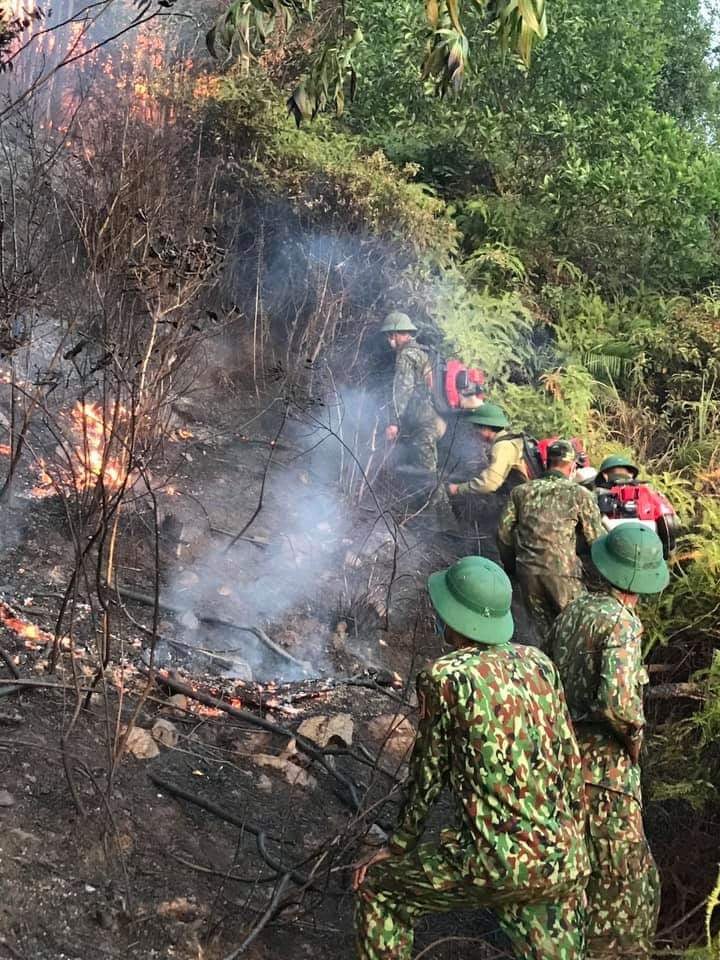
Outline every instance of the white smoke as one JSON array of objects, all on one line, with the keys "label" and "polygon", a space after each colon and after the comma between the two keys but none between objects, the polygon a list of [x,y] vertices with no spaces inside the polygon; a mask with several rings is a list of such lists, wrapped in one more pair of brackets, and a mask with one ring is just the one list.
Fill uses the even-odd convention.
[{"label": "white smoke", "polygon": [[[315,620],[315,611],[330,611],[339,570],[350,540],[351,521],[336,481],[340,465],[340,446],[322,425],[293,421],[279,442],[266,473],[262,510],[243,538],[230,548],[227,541],[206,546],[206,537],[187,545],[164,595],[172,606],[181,611],[180,622],[187,627],[186,642],[247,662],[257,680],[272,677],[295,679],[304,674],[302,668],[272,651],[250,630],[240,631],[211,622],[220,620],[282,636],[293,659],[307,663],[306,674],[318,675],[331,669],[325,654],[330,621]],[[227,528],[240,532],[258,506],[260,474],[255,473],[255,483],[244,482],[243,489],[229,489],[228,479],[207,489],[202,497],[207,510],[224,510]],[[236,450],[239,477],[244,475],[247,446]],[[264,452],[266,462],[270,452],[269,445]]]}]

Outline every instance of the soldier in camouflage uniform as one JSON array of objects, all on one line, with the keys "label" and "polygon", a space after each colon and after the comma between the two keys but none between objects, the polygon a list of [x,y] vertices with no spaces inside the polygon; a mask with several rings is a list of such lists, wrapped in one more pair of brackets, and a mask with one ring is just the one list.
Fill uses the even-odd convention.
[{"label": "soldier in camouflage uniform", "polygon": [[401,438],[411,450],[414,463],[433,473],[438,472],[437,441],[442,432],[442,425],[434,406],[432,394],[432,366],[427,351],[415,341],[413,336],[417,329],[408,316],[398,311],[394,311],[386,317],[380,331],[386,335],[388,343],[396,355],[392,394],[391,421],[386,428],[386,437],[391,443]]},{"label": "soldier in camouflage uniform", "polygon": [[639,468],[626,456],[617,454],[606,457],[598,468],[596,482],[596,487],[607,488],[633,482],[638,478]]},{"label": "soldier in camouflage uniform", "polygon": [[567,604],[583,592],[582,565],[577,553],[578,533],[590,545],[603,534],[602,520],[595,497],[572,479],[576,468],[576,451],[568,441],[558,440],[548,448],[548,471],[543,477],[514,488],[500,520],[498,531],[498,546],[503,564],[508,572],[516,572],[526,606],[536,629],[543,649],[554,620]]},{"label": "soldier in camouflage uniform", "polygon": [[[406,798],[397,828],[387,846],[357,868],[355,878],[357,943],[359,960],[411,960],[414,922],[424,914],[462,908],[490,908],[521,960],[576,960],[583,956],[584,894],[588,865],[583,833],[584,817],[581,763],[556,670],[539,649],[509,644],[514,628],[510,607],[512,588],[502,569],[484,557],[466,557],[428,580],[430,598],[453,650],[418,676],[419,728],[410,764]],[[439,843],[419,843],[430,806],[447,784],[457,804],[461,827],[442,831]]]},{"label": "soldier in camouflage uniform", "polygon": [[636,523],[621,525],[592,545],[592,560],[606,583],[602,593],[586,593],[568,605],[552,627],[549,653],[559,669],[581,751],[588,804],[588,848],[593,872],[588,887],[587,960],[650,959],[659,908],[660,887],[658,873],[643,829],[639,758],[644,729],[643,688],[647,681],[640,642],[642,626],[634,611],[639,595],[657,593],[666,586],[669,578],[660,540],[654,532]]}]

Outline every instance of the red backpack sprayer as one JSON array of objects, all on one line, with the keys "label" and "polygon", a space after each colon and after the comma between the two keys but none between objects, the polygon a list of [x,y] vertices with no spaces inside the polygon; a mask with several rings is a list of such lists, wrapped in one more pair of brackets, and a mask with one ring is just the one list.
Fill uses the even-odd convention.
[{"label": "red backpack sprayer", "polygon": [[666,559],[674,552],[680,525],[676,512],[667,498],[646,483],[638,480],[639,469],[627,458],[621,455],[613,455],[605,459],[601,464],[597,474],[596,485],[598,504],[606,529],[610,530],[623,523],[638,522],[654,530],[662,541],[664,555]]},{"label": "red backpack sprayer", "polygon": [[[597,472],[591,467],[582,439],[575,437],[570,440],[576,450],[578,468],[585,476],[577,476],[578,481],[584,483],[595,481],[598,504],[605,528],[609,531],[622,523],[639,522],[657,533],[663,545],[665,560],[675,551],[679,527],[679,522],[676,512],[667,498],[648,484],[637,479],[639,470],[631,461],[620,455],[610,456],[603,461]],[[547,468],[549,446],[558,438],[554,436],[540,441],[522,434],[524,443],[524,457],[529,479],[534,479],[542,475]]]}]

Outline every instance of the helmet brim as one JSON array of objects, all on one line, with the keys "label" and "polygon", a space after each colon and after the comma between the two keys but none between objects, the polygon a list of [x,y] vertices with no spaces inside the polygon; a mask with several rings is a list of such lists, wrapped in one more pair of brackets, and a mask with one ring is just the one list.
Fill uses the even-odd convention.
[{"label": "helmet brim", "polygon": [[606,478],[609,473],[616,470],[625,470],[629,472],[633,479],[637,479],[640,471],[638,467],[628,462],[627,463],[623,462],[623,463],[612,464],[603,468],[602,464],[598,471],[599,476]]},{"label": "helmet brim", "polygon": [[428,590],[433,607],[445,624],[463,636],[473,641],[496,645],[508,642],[514,634],[514,623],[511,611],[499,617],[484,616],[465,607],[453,596],[446,584],[446,571],[441,571],[431,575],[428,580]]},{"label": "helmet brim", "polygon": [[617,588],[635,594],[650,595],[660,593],[667,587],[670,577],[667,565],[663,560],[651,566],[638,567],[633,563],[621,559],[607,549],[607,536],[602,536],[591,545],[591,556],[594,564],[606,580]]}]

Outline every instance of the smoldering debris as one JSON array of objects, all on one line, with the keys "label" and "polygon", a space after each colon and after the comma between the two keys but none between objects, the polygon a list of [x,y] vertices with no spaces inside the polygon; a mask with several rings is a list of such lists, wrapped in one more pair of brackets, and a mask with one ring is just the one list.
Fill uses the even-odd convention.
[{"label": "smoldering debris", "polygon": [[[325,651],[330,630],[315,619],[316,628],[294,632],[285,657],[280,654],[284,647],[273,642],[273,627],[290,614],[309,617],[324,604],[323,592],[341,567],[349,528],[348,516],[336,489],[329,482],[311,482],[306,461],[290,466],[280,463],[268,473],[263,509],[256,524],[248,531],[259,537],[264,546],[241,539],[229,549],[226,543],[209,545],[202,537],[195,546],[190,543],[168,578],[167,601],[180,612],[179,621],[184,628],[183,641],[229,658],[238,657],[247,663],[255,679],[301,679],[311,673],[316,676],[331,670]],[[214,488],[206,503],[218,496],[236,508],[237,492],[224,486]],[[233,518],[233,527],[241,528],[246,515],[252,513],[257,492],[248,490],[243,514]],[[337,455],[329,448],[316,451],[311,462],[327,461]],[[242,632],[228,626],[231,622],[245,628]]]}]

